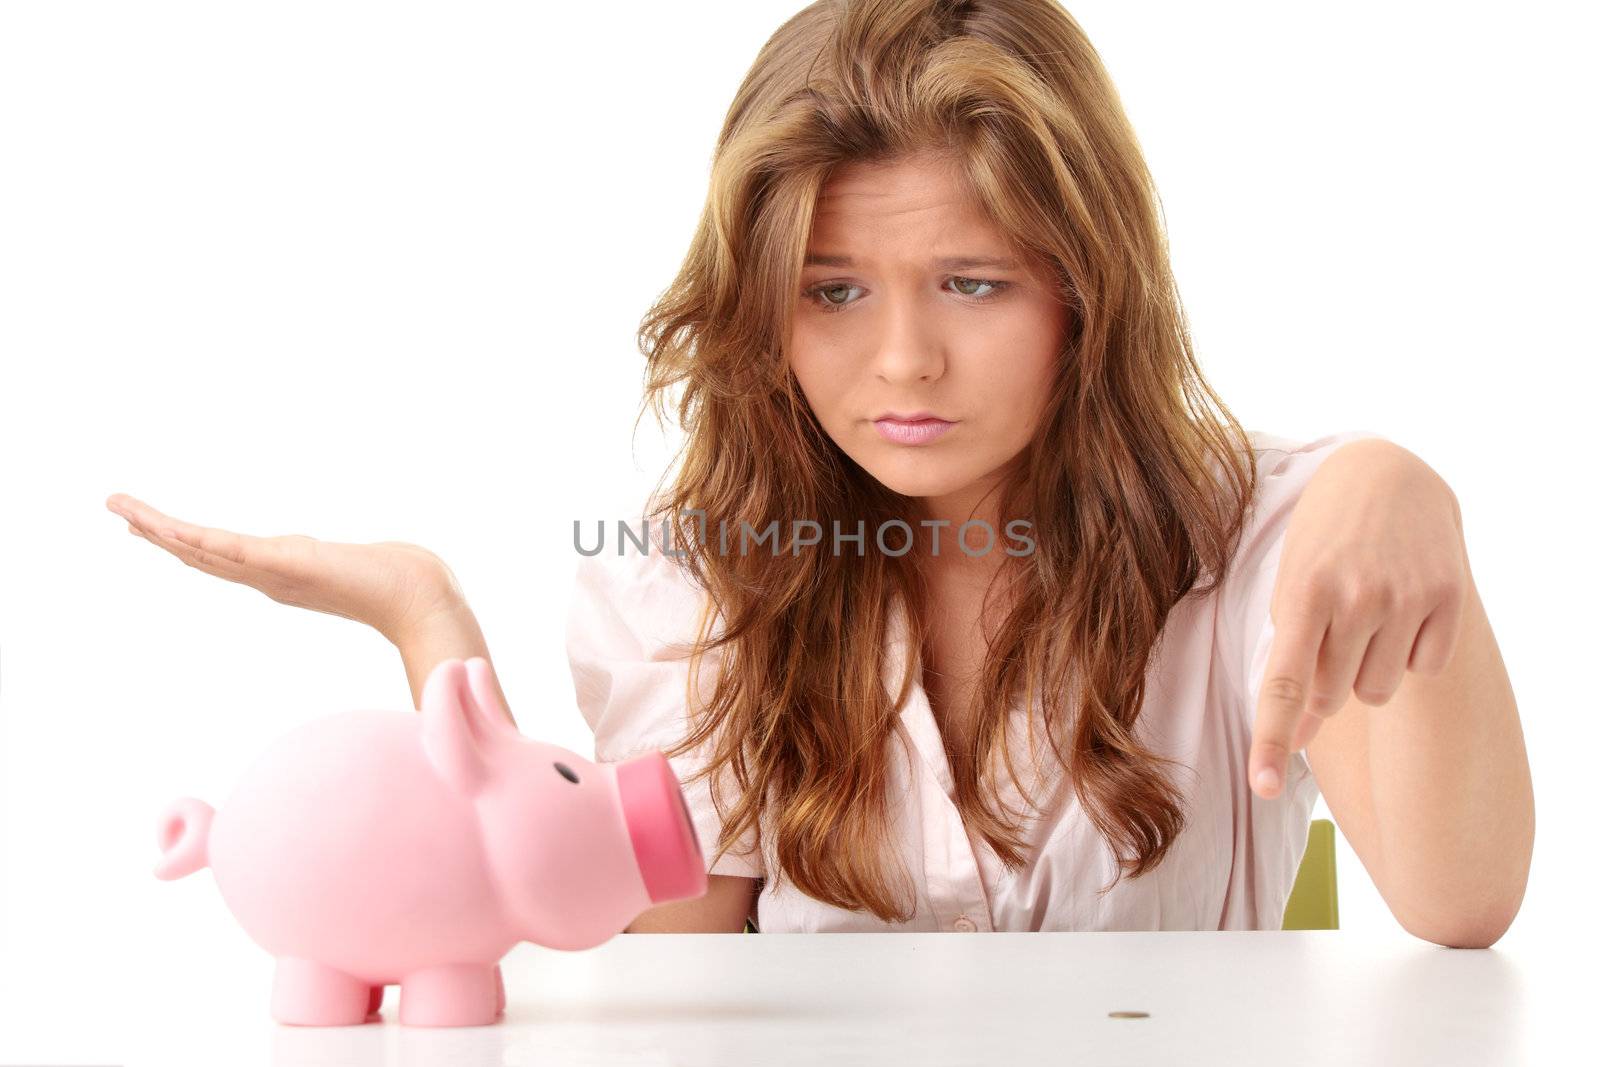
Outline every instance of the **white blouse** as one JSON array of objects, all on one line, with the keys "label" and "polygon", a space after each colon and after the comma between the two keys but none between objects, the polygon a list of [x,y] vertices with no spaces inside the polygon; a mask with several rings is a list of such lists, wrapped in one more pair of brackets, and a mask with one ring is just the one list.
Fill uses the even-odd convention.
[{"label": "white blouse", "polygon": [[[1027,785],[1050,784],[1044,816],[1031,812],[1003,767],[998,780],[1005,804],[1024,816],[1026,866],[1009,873],[982,838],[968,833],[955,806],[949,765],[925,690],[917,682],[898,720],[910,747],[892,746],[890,795],[893,844],[917,884],[916,914],[906,923],[885,923],[870,913],[840,909],[766,877],[774,859],[768,823],[762,822],[765,854],[740,855],[755,839],[749,832],[708,873],[763,878],[755,921],[762,932],[1281,929],[1283,911],[1303,854],[1318,789],[1302,750],[1289,759],[1286,788],[1275,799],[1261,800],[1246,783],[1252,721],[1273,632],[1269,607],[1285,530],[1298,497],[1322,461],[1342,444],[1379,434],[1349,430],[1304,443],[1251,431],[1258,476],[1258,494],[1229,573],[1220,587],[1203,599],[1187,598],[1173,608],[1150,666],[1138,730],[1141,741],[1191,771],[1174,779],[1188,799],[1189,822],[1161,864],[1142,878],[1123,877],[1102,899],[1096,892],[1116,875],[1115,858],[1067,786],[1034,718],[1034,738],[1049,766],[1039,767],[1029,749],[1025,709],[1013,709],[1009,722],[1013,763]],[[581,558],[566,633],[578,706],[594,733],[596,761],[612,762],[668,747],[685,736],[688,663],[669,646],[695,638],[704,594],[659,542],[659,523],[652,523],[649,552],[628,544],[624,555],[610,535],[600,555]],[[705,779],[683,790],[709,865],[720,823]],[[904,610],[897,610],[891,627],[889,679],[897,679],[909,647]],[[671,760],[680,780],[703,764],[705,748]],[[718,659],[713,653],[702,668],[702,688],[708,695]],[[725,768],[724,809],[733,804],[736,786]]]}]

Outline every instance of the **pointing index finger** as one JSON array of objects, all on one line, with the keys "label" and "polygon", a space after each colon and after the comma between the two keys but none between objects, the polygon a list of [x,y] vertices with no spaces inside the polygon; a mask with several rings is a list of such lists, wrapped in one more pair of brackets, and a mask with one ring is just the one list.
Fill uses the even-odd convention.
[{"label": "pointing index finger", "polygon": [[[1307,700],[1328,622],[1321,614],[1303,609],[1286,611],[1283,623],[1275,629],[1257,701],[1248,766],[1249,781],[1259,795],[1270,798],[1279,795],[1286,781],[1287,766],[1297,725],[1306,713]],[[1276,777],[1263,782],[1269,772]]]}]

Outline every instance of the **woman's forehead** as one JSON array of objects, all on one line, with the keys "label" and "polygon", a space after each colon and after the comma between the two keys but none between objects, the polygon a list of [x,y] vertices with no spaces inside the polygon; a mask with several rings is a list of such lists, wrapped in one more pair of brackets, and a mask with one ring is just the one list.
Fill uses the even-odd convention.
[{"label": "woman's forehead", "polygon": [[[931,181],[905,180],[895,177],[858,176],[846,178],[819,195],[813,217],[812,244],[825,245],[853,237],[863,244],[897,240],[928,246],[930,241],[958,246],[951,251],[976,254],[982,249],[997,257],[1006,253],[1002,236],[979,207],[959,186]],[[815,248],[822,253],[833,251],[847,255],[865,250]]]},{"label": "woman's forehead", "polygon": [[955,161],[945,154],[919,153],[890,160],[854,161],[838,165],[819,190],[818,205],[842,205],[890,200],[930,201],[940,200],[958,204],[967,202],[968,195]]}]

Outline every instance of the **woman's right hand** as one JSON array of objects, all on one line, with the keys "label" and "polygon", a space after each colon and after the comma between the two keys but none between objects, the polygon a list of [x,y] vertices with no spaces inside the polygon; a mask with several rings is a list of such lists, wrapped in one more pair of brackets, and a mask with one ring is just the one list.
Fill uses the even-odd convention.
[{"label": "woman's right hand", "polygon": [[127,520],[129,531],[165,550],[195,569],[256,588],[276,602],[345,617],[372,626],[397,645],[415,627],[442,612],[455,612],[465,608],[465,598],[450,569],[439,556],[420,546],[401,542],[354,544],[323,541],[299,534],[260,537],[195,525],[169,516],[128,495],[119,492],[106,499],[107,508]]}]

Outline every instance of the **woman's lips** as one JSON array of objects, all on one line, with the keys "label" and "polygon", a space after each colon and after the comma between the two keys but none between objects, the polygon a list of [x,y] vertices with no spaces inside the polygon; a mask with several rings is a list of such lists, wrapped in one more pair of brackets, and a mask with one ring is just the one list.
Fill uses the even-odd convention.
[{"label": "woman's lips", "polygon": [[886,417],[875,420],[873,424],[883,438],[893,443],[909,445],[925,444],[939,438],[953,426],[954,422],[932,417],[905,419]]}]

